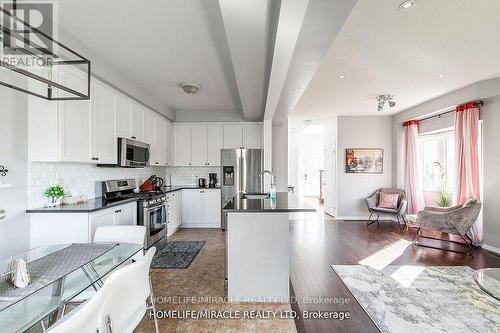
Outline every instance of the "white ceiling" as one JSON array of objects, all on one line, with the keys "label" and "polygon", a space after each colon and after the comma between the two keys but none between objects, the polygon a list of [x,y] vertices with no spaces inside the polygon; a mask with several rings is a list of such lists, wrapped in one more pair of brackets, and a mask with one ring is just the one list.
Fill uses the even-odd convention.
[{"label": "white ceiling", "polygon": [[[500,0],[441,0],[437,1],[419,0],[413,8],[403,11],[398,7],[402,0],[359,0],[310,83],[301,97],[291,115],[304,119],[324,118],[335,115],[361,114],[365,115],[392,114],[472,83],[486,79],[500,76]],[[397,107],[377,113],[375,96],[387,93],[395,95]],[[340,80],[338,75],[345,75],[346,79]],[[445,73],[443,79],[438,76]]]},{"label": "white ceiling", "polygon": [[[60,25],[124,75],[144,88],[153,96],[175,110],[224,111],[232,111],[240,113],[242,108],[219,5],[218,0],[105,0],[65,0],[59,2],[60,18]],[[198,82],[203,88],[195,95],[186,95],[179,86],[179,82]]]}]

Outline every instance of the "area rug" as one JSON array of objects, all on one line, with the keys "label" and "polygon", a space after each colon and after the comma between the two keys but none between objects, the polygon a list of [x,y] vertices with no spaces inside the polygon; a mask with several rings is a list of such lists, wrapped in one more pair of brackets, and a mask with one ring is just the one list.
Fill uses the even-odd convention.
[{"label": "area rug", "polygon": [[174,241],[166,243],[168,244],[155,254],[152,261],[151,267],[155,268],[176,269],[183,269],[188,268],[199,252],[205,243],[205,241]]},{"label": "area rug", "polygon": [[428,333],[443,332],[499,332],[500,324],[500,302],[482,291],[475,283],[472,277],[473,270],[466,266],[438,266],[434,267],[414,266],[388,266],[379,270],[364,265],[332,265],[332,267],[373,321],[382,332],[423,332]]}]

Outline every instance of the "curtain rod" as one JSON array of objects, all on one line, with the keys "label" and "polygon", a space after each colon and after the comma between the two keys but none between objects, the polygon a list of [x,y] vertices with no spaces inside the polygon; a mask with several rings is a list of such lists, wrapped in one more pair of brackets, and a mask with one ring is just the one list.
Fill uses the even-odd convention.
[{"label": "curtain rod", "polygon": [[[450,113],[455,112],[455,108],[453,108],[451,109],[438,114],[422,118],[423,119],[415,119],[419,122],[437,118],[440,118],[445,115]],[[482,106],[484,105],[484,102],[481,100],[477,100],[479,101],[474,101],[472,102],[477,103]]]}]

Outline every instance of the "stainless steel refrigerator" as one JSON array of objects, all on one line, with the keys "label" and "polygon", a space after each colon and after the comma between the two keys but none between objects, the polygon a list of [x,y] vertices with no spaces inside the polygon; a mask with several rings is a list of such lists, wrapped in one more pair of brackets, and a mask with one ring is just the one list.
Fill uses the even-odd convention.
[{"label": "stainless steel refrigerator", "polygon": [[[263,188],[262,177],[259,176],[263,169],[263,149],[221,149],[221,187],[222,209],[231,199],[238,194],[247,193],[261,193]],[[226,231],[226,216],[222,213],[221,220],[221,228]]]},{"label": "stainless steel refrigerator", "polygon": [[221,173],[222,177],[221,188],[221,195],[222,199],[231,200],[236,194],[247,193],[261,193],[263,186],[262,177],[259,176],[263,169],[263,149],[221,149]]}]

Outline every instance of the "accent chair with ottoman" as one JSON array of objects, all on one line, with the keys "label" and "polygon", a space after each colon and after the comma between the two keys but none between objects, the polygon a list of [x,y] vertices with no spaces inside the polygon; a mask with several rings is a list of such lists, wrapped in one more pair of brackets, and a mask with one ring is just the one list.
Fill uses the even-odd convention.
[{"label": "accent chair with ottoman", "polygon": [[[394,188],[381,188],[372,195],[366,199],[367,204],[370,215],[366,225],[370,225],[377,222],[378,223],[380,218],[380,214],[386,214],[395,216],[399,226],[401,225],[401,221],[406,225],[405,215],[407,206],[407,200],[405,190]],[[376,219],[371,219],[375,213],[377,215]]]},{"label": "accent chair with ottoman", "polygon": [[[416,234],[413,239],[413,244],[419,246],[433,248],[453,252],[472,255],[474,247],[468,233],[478,216],[481,209],[482,204],[474,199],[469,199],[464,204],[451,207],[432,207],[428,206],[422,211],[418,213],[415,223],[417,230]],[[459,244],[468,248],[465,252],[440,247],[436,247],[418,242],[418,238],[426,238],[450,243]],[[463,241],[461,242],[426,236],[421,233],[423,229],[445,233],[460,237]]]}]

